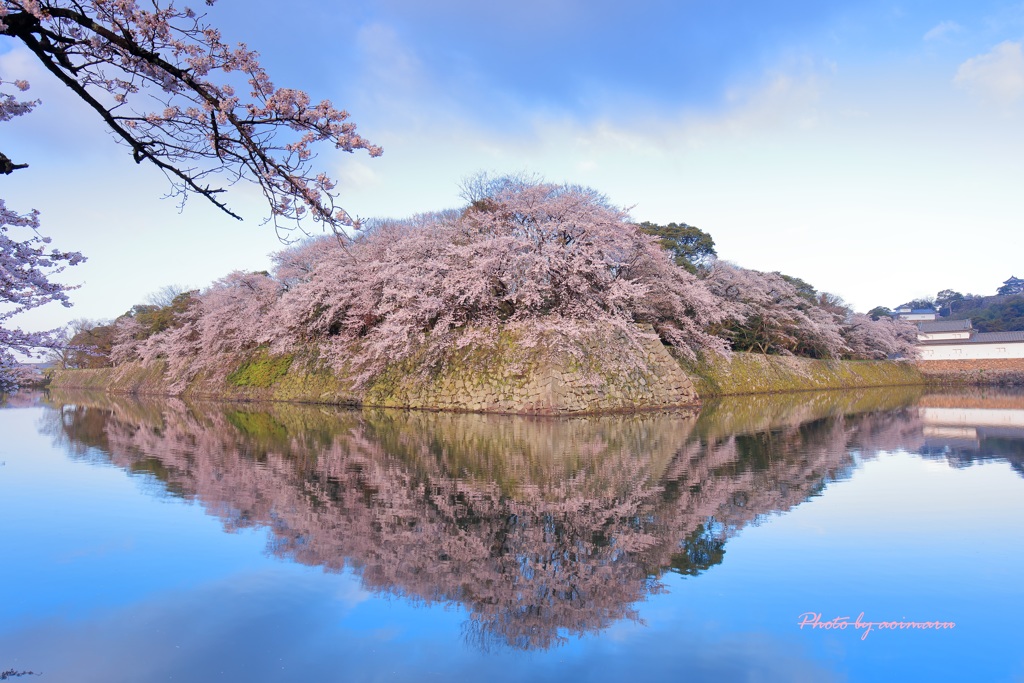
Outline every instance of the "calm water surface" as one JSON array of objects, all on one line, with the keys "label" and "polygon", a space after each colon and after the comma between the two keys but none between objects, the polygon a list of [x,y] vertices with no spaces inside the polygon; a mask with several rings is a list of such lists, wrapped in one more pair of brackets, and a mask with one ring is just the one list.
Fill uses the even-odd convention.
[{"label": "calm water surface", "polygon": [[25,681],[523,681],[1023,681],[1020,615],[1024,598],[1024,397],[1007,393],[931,394],[898,389],[735,399],[708,405],[698,414],[683,413],[558,420],[247,404],[197,404],[65,394],[7,396],[0,411],[0,673]]}]

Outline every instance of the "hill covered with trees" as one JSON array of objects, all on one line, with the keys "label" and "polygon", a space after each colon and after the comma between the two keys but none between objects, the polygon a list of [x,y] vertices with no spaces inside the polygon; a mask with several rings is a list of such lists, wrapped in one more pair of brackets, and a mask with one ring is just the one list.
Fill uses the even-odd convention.
[{"label": "hill covered with trees", "polygon": [[975,328],[982,332],[1018,331],[1024,330],[1024,293],[1006,296],[978,297],[964,298],[952,312],[947,314],[950,319],[971,319]]},{"label": "hill covered with trees", "polygon": [[[366,385],[395,364],[415,358],[424,373],[443,366],[455,351],[468,347],[495,350],[511,338],[520,349],[556,348],[584,368],[596,363],[628,372],[638,364],[635,352],[656,337],[682,360],[737,350],[832,359],[880,359],[913,352],[914,326],[853,313],[837,296],[819,292],[798,278],[746,269],[714,259],[713,240],[674,225],[659,233],[660,226],[637,224],[593,189],[519,177],[479,178],[467,185],[463,207],[397,220],[375,220],[350,242],[334,236],[313,238],[276,254],[272,272],[232,273],[201,291],[182,292],[165,306],[137,306],[110,324],[80,330],[71,345],[89,347],[88,338],[109,340],[109,349],[96,344],[80,359],[85,366],[164,360],[179,389],[198,374],[226,373],[248,354],[309,354]],[[697,246],[691,254],[666,243],[679,238]]]},{"label": "hill covered with trees", "polygon": [[[921,298],[902,305],[913,308],[934,308],[940,317],[956,320],[971,319],[975,328],[981,332],[1024,331],[1024,280],[1012,275],[999,287],[994,295],[963,294],[951,289],[944,289],[938,292],[934,298]],[[884,307],[879,307],[870,311],[874,316],[891,314],[891,310]]]}]

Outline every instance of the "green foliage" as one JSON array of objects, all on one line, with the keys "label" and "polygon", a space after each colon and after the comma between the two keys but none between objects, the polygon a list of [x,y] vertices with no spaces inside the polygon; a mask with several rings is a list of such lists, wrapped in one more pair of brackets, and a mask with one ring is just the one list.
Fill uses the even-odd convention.
[{"label": "green foliage", "polygon": [[878,320],[882,318],[888,317],[892,317],[893,314],[891,309],[883,306],[878,306],[868,311],[867,315],[871,317],[874,320]]},{"label": "green foliage", "polygon": [[647,222],[643,222],[638,226],[641,231],[659,238],[660,246],[673,254],[676,264],[690,272],[696,274],[700,268],[705,267],[717,255],[714,246],[714,241],[711,235],[696,227],[685,224],[670,223],[664,226]]},{"label": "green foliage", "polygon": [[175,472],[164,464],[159,458],[149,457],[134,461],[128,466],[131,473],[137,475],[149,475],[163,483],[168,493],[179,498],[186,498],[188,494],[180,483],[175,480]]},{"label": "green foliage", "polygon": [[992,303],[971,316],[974,327],[980,331],[985,332],[1016,331],[1024,330],[1024,295],[1000,297],[1002,300]]},{"label": "green foliage", "polygon": [[1024,294],[1009,296],[978,297],[968,296],[954,306],[950,319],[958,320],[971,319],[974,328],[981,332],[1020,331],[1024,329]]},{"label": "green foliage", "polygon": [[84,325],[67,340],[67,350],[64,355],[64,366],[71,368],[93,369],[111,366],[110,355],[115,336],[115,329],[113,324],[97,324],[92,326]]},{"label": "green foliage", "polygon": [[721,564],[724,558],[725,548],[725,539],[714,532],[709,523],[707,527],[703,524],[689,534],[679,545],[679,552],[671,557],[669,568],[673,572],[688,576],[695,576],[715,565]]},{"label": "green foliage", "polygon": [[959,304],[965,299],[964,295],[959,292],[949,289],[945,289],[938,292],[935,299],[935,304],[939,310],[940,315],[945,316],[951,315],[954,309],[959,308]]},{"label": "green foliage", "polygon": [[932,309],[934,306],[934,302],[928,299],[921,298],[910,301],[900,305],[898,308],[909,308],[913,310],[926,309]]},{"label": "green foliage", "polygon": [[[926,299],[917,299],[906,303],[901,306],[917,309],[935,307],[941,316],[954,320],[972,319],[974,328],[981,332],[1018,331],[1024,330],[1024,279],[1011,277],[1003,283],[995,296],[984,296],[972,294],[966,294],[950,289],[939,290],[933,301]],[[883,307],[879,307],[868,313],[873,317]]]},{"label": "green foliage", "polygon": [[778,272],[777,274],[787,282],[795,287],[799,295],[812,303],[818,304],[818,293],[814,286],[807,282],[797,277],[788,275]]},{"label": "green foliage", "polygon": [[198,291],[189,291],[176,295],[169,305],[165,306],[150,304],[139,304],[131,308],[123,317],[131,317],[143,327],[138,335],[138,339],[145,339],[159,332],[181,326],[180,317],[197,299]]},{"label": "green foliage", "polygon": [[227,376],[228,383],[234,386],[241,387],[245,386],[249,387],[268,388],[287,374],[293,360],[293,355],[289,354],[278,356],[271,356],[264,350],[253,358],[247,361]]}]

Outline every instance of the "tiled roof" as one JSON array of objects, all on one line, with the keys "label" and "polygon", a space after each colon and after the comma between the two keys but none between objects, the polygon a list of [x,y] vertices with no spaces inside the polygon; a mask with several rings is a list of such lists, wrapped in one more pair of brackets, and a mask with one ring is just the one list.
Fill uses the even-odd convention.
[{"label": "tiled roof", "polygon": [[1013,331],[1009,332],[976,333],[969,339],[956,339],[922,340],[918,341],[918,346],[939,346],[986,343],[995,343],[1024,342],[1024,331]]},{"label": "tiled roof", "polygon": [[972,329],[971,319],[965,320],[952,320],[928,321],[918,322],[917,326],[920,332],[926,334],[931,333],[964,331]]},{"label": "tiled roof", "polygon": [[1012,331],[1008,332],[1003,332],[981,333],[977,334],[971,339],[971,343],[987,343],[1010,342],[1024,342],[1024,331]]}]

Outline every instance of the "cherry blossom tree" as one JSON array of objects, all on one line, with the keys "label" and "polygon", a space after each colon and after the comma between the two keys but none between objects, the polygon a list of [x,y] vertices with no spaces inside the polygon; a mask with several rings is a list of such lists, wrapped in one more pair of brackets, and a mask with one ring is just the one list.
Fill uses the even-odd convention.
[{"label": "cherry blossom tree", "polygon": [[809,356],[819,358],[838,358],[848,351],[842,337],[842,318],[838,312],[838,300],[830,295],[807,296],[806,287],[798,286],[779,273],[767,273],[742,268],[719,260],[713,266],[705,281],[711,291],[723,300],[734,304],[736,312],[714,328],[715,332],[730,339],[735,350],[772,354]]},{"label": "cherry blossom tree", "polygon": [[[11,92],[3,92],[12,87],[21,92],[27,91],[30,87],[27,81],[20,79],[12,81],[7,81],[0,78],[0,122],[5,122],[30,112],[40,103],[36,100],[19,100]],[[8,175],[15,170],[26,168],[28,164],[15,164],[0,150],[0,173]]]},{"label": "cherry blossom tree", "polygon": [[110,360],[113,365],[119,365],[140,360],[142,347],[147,336],[144,326],[135,318],[129,315],[124,315],[113,322],[113,342],[110,354]]},{"label": "cherry blossom tree", "polygon": [[895,354],[910,355],[908,330],[852,315],[842,300],[780,273],[760,273],[716,260],[701,278],[676,265],[656,240],[593,189],[520,177],[477,178],[466,187],[464,207],[405,219],[368,221],[359,236],[347,243],[330,236],[309,239],[276,255],[273,272],[230,274],[178,309],[141,307],[117,323],[113,362],[166,360],[171,387],[183,387],[200,373],[226,374],[243,358],[264,348],[274,354],[304,354],[333,365],[365,389],[392,364],[410,362],[426,374],[454,359],[461,349],[517,349],[516,362],[526,367],[537,358],[533,351],[563,353],[583,371],[629,372],[639,365],[645,343],[657,338],[689,360],[704,352],[750,351],[821,358],[884,358]]},{"label": "cherry blossom tree", "polygon": [[[71,305],[66,293],[71,287],[52,282],[48,279],[70,265],[75,265],[85,260],[79,252],[64,252],[48,247],[50,239],[39,234],[39,214],[34,209],[25,215],[8,208],[5,201],[0,197],[0,392],[9,391],[17,387],[19,374],[15,353],[29,355],[41,349],[52,349],[62,343],[57,330],[42,332],[27,332],[11,325],[10,320],[22,312],[56,301],[65,306]],[[0,79],[0,123],[32,111],[39,102],[19,99],[9,92],[3,92],[4,88],[12,87],[21,92],[28,90],[29,84],[23,80],[7,81]],[[7,174],[26,166],[13,162],[0,152],[0,173]]]},{"label": "cherry blossom tree", "polygon": [[280,282],[282,290],[287,290],[309,280],[317,266],[323,259],[330,258],[330,254],[339,248],[339,242],[326,236],[315,236],[307,238],[299,243],[272,255],[272,259],[275,265],[274,277]]},{"label": "cherry blossom tree", "polygon": [[713,331],[730,339],[735,350],[772,354],[805,356],[817,358],[882,360],[895,357],[915,358],[916,327],[904,321],[894,321],[888,318],[874,320],[870,315],[854,314],[841,298],[833,294],[816,292],[813,287],[801,280],[776,273],[766,273],[742,268],[719,260],[712,267],[705,281],[711,291],[726,301],[736,303],[738,312],[714,327]]},{"label": "cherry blossom tree", "polygon": [[60,343],[56,331],[40,332],[27,332],[10,324],[10,319],[23,312],[56,301],[65,306],[71,306],[67,293],[73,287],[49,281],[52,276],[85,260],[78,252],[64,252],[48,247],[51,240],[38,234],[38,212],[34,211],[23,215],[8,209],[3,199],[0,199],[0,391],[9,391],[17,386],[15,369],[17,364],[14,353],[30,354],[41,348],[52,348]]},{"label": "cherry blossom tree", "polygon": [[[138,361],[149,364],[163,358],[167,361],[172,375],[179,378],[182,389],[189,376],[190,368],[200,350],[198,326],[201,314],[201,300],[199,290],[178,293],[168,305],[143,304],[137,305],[114,321],[104,336],[109,337],[112,341],[111,347],[104,354],[112,365]],[[94,347],[93,352],[104,353],[101,349]]]},{"label": "cherry blossom tree", "polygon": [[198,372],[220,368],[230,369],[232,360],[240,353],[252,350],[273,338],[275,316],[273,310],[280,294],[280,285],[266,272],[247,273],[236,271],[217,281],[200,295],[192,298],[190,306],[176,316],[176,324],[152,339],[148,347],[152,353],[166,356],[168,360],[168,374],[172,379],[171,390],[176,392],[183,389]]},{"label": "cherry blossom tree", "polygon": [[842,333],[845,342],[849,350],[849,358],[859,359],[883,360],[889,358],[915,358],[919,355],[916,348],[917,336],[917,329],[914,324],[904,320],[895,320],[891,318],[874,319],[867,314],[853,314],[845,324]]},{"label": "cherry blossom tree", "polygon": [[[296,339],[319,340],[338,361],[355,361],[367,378],[387,364],[425,351],[427,363],[439,361],[446,350],[464,345],[493,343],[499,329],[519,331],[521,347],[564,342],[571,353],[574,343],[592,334],[613,334],[628,345],[647,335],[638,325],[648,324],[661,339],[689,357],[701,350],[724,351],[726,343],[703,330],[722,316],[718,303],[697,278],[676,266],[653,238],[640,232],[624,212],[592,189],[514,177],[477,180],[466,198],[471,202],[461,209],[374,224],[347,249],[320,247],[325,252],[303,282],[298,282],[282,296],[282,324]],[[621,351],[621,343],[609,347]]]}]

